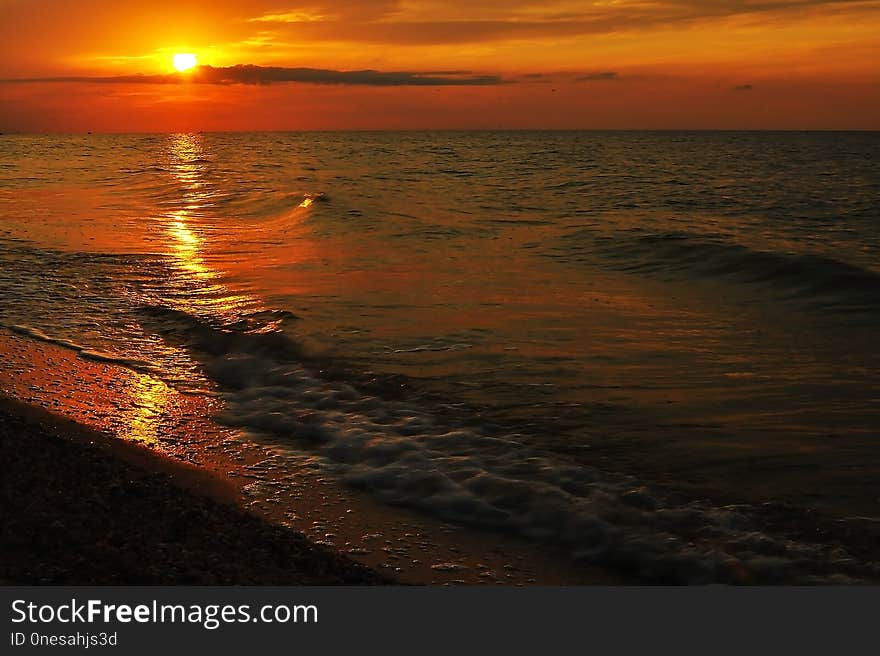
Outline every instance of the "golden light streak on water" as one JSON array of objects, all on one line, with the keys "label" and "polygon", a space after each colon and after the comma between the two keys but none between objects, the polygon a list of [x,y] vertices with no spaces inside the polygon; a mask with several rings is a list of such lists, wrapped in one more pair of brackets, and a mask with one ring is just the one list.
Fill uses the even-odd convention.
[{"label": "golden light streak on water", "polygon": [[132,401],[131,405],[124,406],[123,414],[120,420],[120,434],[124,439],[155,446],[158,442],[158,431],[162,415],[172,392],[166,384],[148,375],[139,374],[130,377],[127,392],[129,397]]}]

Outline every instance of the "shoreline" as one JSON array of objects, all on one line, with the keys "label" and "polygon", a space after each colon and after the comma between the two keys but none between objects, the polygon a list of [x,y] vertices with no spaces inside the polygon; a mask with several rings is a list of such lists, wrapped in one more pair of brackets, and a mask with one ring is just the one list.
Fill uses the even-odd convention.
[{"label": "shoreline", "polygon": [[[161,532],[185,522],[201,531],[191,548],[208,554],[196,560],[194,573],[150,574],[171,584],[207,581],[259,580],[266,584],[283,584],[285,577],[335,572],[326,562],[356,564],[384,582],[404,584],[619,585],[683,582],[690,577],[674,568],[641,571],[625,560],[600,563],[577,561],[561,549],[483,528],[448,523],[343,486],[324,470],[314,456],[262,442],[259,436],[239,433],[210,419],[223,407],[217,397],[181,394],[146,376],[112,364],[83,360],[76,352],[0,331],[0,352],[6,356],[0,371],[0,448],[12,474],[2,484],[2,508],[13,509],[2,551],[16,567],[39,554],[44,545],[67,565],[64,534],[46,543],[43,529],[29,517],[50,517],[58,504],[67,509],[49,523],[62,533],[71,525],[92,530],[89,538],[78,545],[106,544],[105,532],[116,537],[108,557],[118,559],[131,542],[128,532],[142,529],[140,513]],[[820,576],[849,572],[862,581],[879,581],[876,547],[880,526],[873,518],[860,516],[837,517],[775,501],[750,506],[752,529],[730,545],[760,559],[784,554],[787,543],[756,537],[765,533],[825,554],[828,563],[814,563]],[[266,563],[250,563],[250,553],[278,553],[279,535],[296,544],[280,548],[306,567],[303,571],[266,570]],[[783,567],[779,572],[739,570],[717,582],[746,584],[783,583],[790,578]],[[83,485],[102,519],[96,526],[84,505],[63,492]],[[685,509],[693,499],[687,490],[664,487]],[[100,583],[106,574],[88,567],[83,583]],[[87,464],[91,459],[100,463],[106,479],[95,479]],[[243,540],[248,546],[213,545],[217,534],[224,540]],[[737,499],[714,498],[726,510],[736,509]],[[141,582],[137,570],[128,569],[122,582]],[[214,572],[197,569],[209,561],[219,565]],[[175,566],[174,554],[164,553],[162,562]],[[156,500],[157,506],[144,506],[142,496]],[[57,480],[54,496],[43,487]],[[216,546],[224,553],[211,559],[210,549]],[[38,581],[37,569],[31,568],[28,580]],[[37,503],[33,513],[22,511],[28,503]],[[216,531],[206,535],[205,523]],[[132,496],[132,486],[144,493]]]},{"label": "shoreline", "polygon": [[0,543],[0,583],[7,585],[368,585],[392,583],[391,579],[328,548],[313,543],[303,535],[272,524],[234,505],[228,484],[197,468],[159,455],[7,397],[0,397],[0,450],[5,471],[0,483],[0,512],[4,529]]},{"label": "shoreline", "polygon": [[[149,377],[111,363],[87,361],[74,351],[0,330],[0,399],[11,399],[15,412],[57,421],[64,438],[101,444],[109,456],[159,474],[173,476],[175,483],[192,495],[206,494],[283,531],[304,536],[309,542],[366,567],[397,583],[415,585],[467,584],[472,585],[576,585],[632,583],[631,578],[601,566],[574,561],[565,551],[486,529],[451,524],[404,507],[387,505],[377,498],[341,484],[322,470],[311,454],[280,450],[255,435],[243,435],[210,419],[223,408],[220,399],[180,393]],[[5,406],[0,402],[0,418]]]}]

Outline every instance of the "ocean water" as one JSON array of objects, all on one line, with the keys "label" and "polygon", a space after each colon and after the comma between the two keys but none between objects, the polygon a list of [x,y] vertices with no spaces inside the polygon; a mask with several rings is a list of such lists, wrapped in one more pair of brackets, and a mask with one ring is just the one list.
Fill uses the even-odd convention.
[{"label": "ocean water", "polygon": [[880,317],[880,133],[423,132],[0,136],[0,326],[156,377],[183,392],[219,396],[225,408],[215,420],[320,459],[332,475],[367,494],[466,526],[487,527],[564,547],[585,560],[681,572],[684,580],[717,580],[733,560],[757,571],[803,569],[803,579],[864,576],[868,564],[843,557],[833,544],[769,534],[760,519],[762,503],[845,518],[879,518],[880,349],[875,343]]}]

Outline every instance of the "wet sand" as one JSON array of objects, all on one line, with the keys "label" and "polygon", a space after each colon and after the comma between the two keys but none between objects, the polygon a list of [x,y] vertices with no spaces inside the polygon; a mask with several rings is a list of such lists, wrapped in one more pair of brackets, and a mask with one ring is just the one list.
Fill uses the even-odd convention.
[{"label": "wet sand", "polygon": [[[55,439],[74,444],[84,441],[101,444],[102,453],[119,464],[166,477],[171,471],[179,500],[209,494],[211,503],[232,504],[240,513],[299,539],[304,536],[316,549],[336,553],[340,559],[355,561],[389,579],[406,584],[611,584],[633,581],[630,577],[576,561],[562,551],[511,536],[442,522],[406,508],[390,507],[369,496],[342,486],[323,473],[311,456],[281,452],[260,442],[258,436],[245,435],[210,420],[223,407],[220,399],[180,393],[153,378],[109,363],[87,360],[73,351],[0,330],[0,393],[6,395],[4,422],[21,422],[23,415],[34,414],[54,424]],[[123,522],[136,522],[138,513],[130,513],[126,504],[116,504],[107,511],[106,521],[121,512]],[[75,480],[79,470],[60,455],[50,466]],[[154,514],[176,522],[174,504],[155,507]],[[237,521],[231,515],[226,525],[214,527],[226,535],[239,532]],[[41,451],[38,442],[31,447],[6,451],[5,460],[15,460],[19,452]],[[229,550],[230,567],[247,553]],[[171,575],[165,583],[186,583],[191,580]],[[292,580],[281,577],[261,581],[280,584]],[[127,573],[116,582],[139,582]],[[30,454],[19,459],[25,468]],[[102,581],[83,577],[82,583]],[[74,508],[72,517],[85,511]],[[210,533],[201,534],[210,544]]]}]

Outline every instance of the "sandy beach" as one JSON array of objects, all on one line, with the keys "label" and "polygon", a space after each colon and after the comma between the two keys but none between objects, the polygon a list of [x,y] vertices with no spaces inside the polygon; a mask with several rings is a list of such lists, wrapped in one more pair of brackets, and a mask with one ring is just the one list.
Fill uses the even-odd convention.
[{"label": "sandy beach", "polygon": [[234,505],[230,486],[200,470],[155,454],[33,407],[4,398],[0,400],[0,459],[4,464],[0,493],[2,520],[0,583],[7,585],[338,585],[383,584],[389,579],[305,538],[301,534],[273,525]]}]

